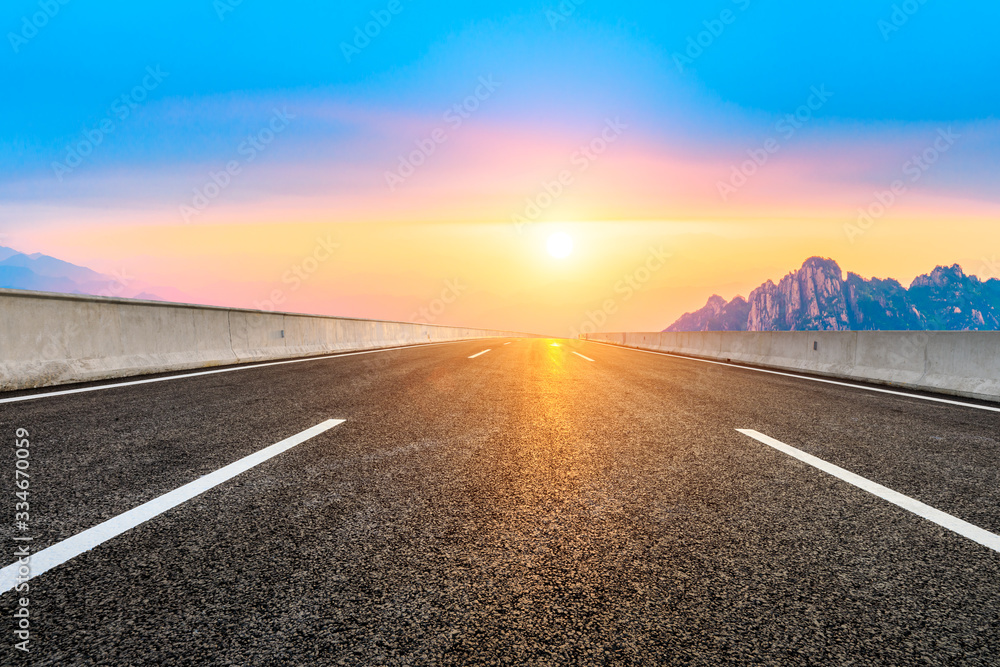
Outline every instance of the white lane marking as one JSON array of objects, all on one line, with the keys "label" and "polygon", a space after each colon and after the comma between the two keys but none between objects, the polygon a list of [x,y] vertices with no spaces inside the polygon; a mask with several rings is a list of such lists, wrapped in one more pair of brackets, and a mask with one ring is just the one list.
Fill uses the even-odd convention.
[{"label": "white lane marking", "polygon": [[24,581],[42,574],[99,545],[270,459],[344,422],[344,419],[330,419],[228,465],[126,512],[31,555],[27,577],[19,575],[20,562],[16,562],[0,570],[0,594],[7,592]]},{"label": "white lane marking", "polygon": [[204,371],[137,380],[66,390],[61,390],[0,399],[0,404],[26,401],[49,397],[59,396],[152,383],[231,372],[274,366],[315,361],[413,348],[421,348],[466,342],[470,340],[436,342],[343,353],[297,359],[270,362],[213,369],[208,371]]},{"label": "white lane marking", "polygon": [[1000,407],[986,406],[930,396],[925,396],[899,391],[860,385],[844,382],[755,367],[733,363],[716,361],[658,351],[648,350],[621,345],[610,344],[599,341],[586,341],[593,343],[621,349],[629,350],[718,365],[795,378],[863,390],[917,399],[996,412],[1000,412]]},{"label": "white lane marking", "polygon": [[590,358],[575,351],[572,352],[572,353],[588,361],[593,362],[594,360]]},{"label": "white lane marking", "polygon": [[480,356],[485,354],[490,351],[491,351],[491,349],[487,349],[485,350],[470,356],[469,359],[474,359]]},{"label": "white lane marking", "polygon": [[508,345],[512,343],[510,342],[505,342],[504,345]]},{"label": "white lane marking", "polygon": [[735,429],[739,432],[870,493],[932,522],[1000,553],[1000,536],[985,530],[895,491],[811,455],[754,430],[744,429]]}]

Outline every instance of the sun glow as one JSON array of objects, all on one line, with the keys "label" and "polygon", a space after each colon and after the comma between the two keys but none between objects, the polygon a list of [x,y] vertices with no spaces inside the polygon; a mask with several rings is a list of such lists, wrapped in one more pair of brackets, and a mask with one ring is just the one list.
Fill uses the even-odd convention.
[{"label": "sun glow", "polygon": [[573,239],[566,233],[560,231],[549,236],[546,247],[549,254],[553,257],[559,259],[563,259],[569,256],[572,252],[574,246]]}]

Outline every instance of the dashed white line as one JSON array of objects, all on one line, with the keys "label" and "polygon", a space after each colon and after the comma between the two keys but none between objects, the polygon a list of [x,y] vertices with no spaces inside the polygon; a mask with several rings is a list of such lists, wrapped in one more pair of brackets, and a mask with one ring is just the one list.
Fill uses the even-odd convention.
[{"label": "dashed white line", "polygon": [[298,445],[344,422],[344,419],[330,419],[259,451],[148,502],[31,555],[28,563],[16,562],[0,570],[0,594],[11,590],[25,581],[42,574],[161,514]]},{"label": "dashed white line", "polygon": [[900,493],[841,468],[756,431],[747,429],[735,429],[739,432],[857,487],[945,528],[1000,553],[1000,536],[985,530]]},{"label": "dashed white line", "polygon": [[589,339],[588,342],[615,348],[635,351],[693,361],[736,368],[775,375],[795,378],[856,389],[940,403],[989,411],[1000,412],[1000,407],[995,407],[968,403],[960,401],[873,387],[785,372],[726,362],[717,361],[659,351],[648,350],[621,345],[606,343]]},{"label": "dashed white line", "polygon": [[509,345],[512,343],[510,342],[505,342],[504,345]]},{"label": "dashed white line", "polygon": [[588,361],[593,362],[594,360],[586,356],[579,353],[580,352],[573,351],[572,353]]},{"label": "dashed white line", "polygon": [[468,357],[470,359],[474,359],[480,356],[485,354],[490,351],[491,351],[491,349],[487,349],[485,350],[475,354]]}]

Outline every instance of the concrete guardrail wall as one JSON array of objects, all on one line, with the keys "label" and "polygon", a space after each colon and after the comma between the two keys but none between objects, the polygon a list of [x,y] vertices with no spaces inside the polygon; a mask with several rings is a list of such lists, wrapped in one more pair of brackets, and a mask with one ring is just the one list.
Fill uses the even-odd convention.
[{"label": "concrete guardrail wall", "polygon": [[257,361],[303,357],[341,351],[353,351],[423,343],[527,335],[511,332],[234,309],[112,298],[0,289],[0,391],[5,391],[78,382]]},{"label": "concrete guardrail wall", "polygon": [[581,336],[586,339],[637,348],[777,369],[801,371],[824,376],[857,380],[1000,402],[1000,332],[888,331],[804,331],[800,332],[693,332],[649,333],[598,333]]}]

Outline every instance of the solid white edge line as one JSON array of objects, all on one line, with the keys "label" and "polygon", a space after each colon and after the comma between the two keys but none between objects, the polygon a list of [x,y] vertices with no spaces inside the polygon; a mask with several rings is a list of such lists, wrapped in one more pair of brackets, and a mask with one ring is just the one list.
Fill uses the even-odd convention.
[{"label": "solid white edge line", "polygon": [[573,351],[572,353],[588,361],[593,362],[594,360],[584,355],[579,353],[580,352]]},{"label": "solid white edge line", "polygon": [[1000,407],[986,406],[930,396],[926,396],[893,390],[854,384],[845,382],[750,366],[727,362],[716,361],[666,352],[650,350],[608,343],[600,341],[586,340],[589,342],[615,348],[635,351],[693,361],[742,369],[758,372],[806,380],[857,389],[935,402],[996,412],[1000,412]]},{"label": "solid white edge line", "polygon": [[67,395],[145,384],[245,370],[274,366],[308,362],[368,354],[415,348],[423,348],[435,346],[468,342],[473,342],[478,339],[467,339],[454,341],[445,341],[434,343],[425,343],[352,352],[348,352],[246,365],[232,366],[205,371],[128,381],[96,386],[65,390],[60,390],[0,399],[0,404],[27,401],[43,398]]},{"label": "solid white edge line", "polygon": [[474,359],[485,354],[490,351],[491,351],[491,349],[487,349],[475,354],[468,357],[470,359]]},{"label": "solid white edge line", "polygon": [[925,504],[788,445],[766,435],[750,429],[735,429],[743,434],[857,487],[932,522],[995,551],[1000,552],[1000,536],[983,529]]},{"label": "solid white edge line", "polygon": [[[28,566],[30,570],[26,577],[19,577],[18,573],[21,563],[16,562],[0,570],[0,594],[10,591],[25,581],[40,575],[163,513],[208,490],[344,422],[344,419],[330,419],[228,465],[84,531],[30,555]],[[31,544],[22,541],[19,545]]]}]

